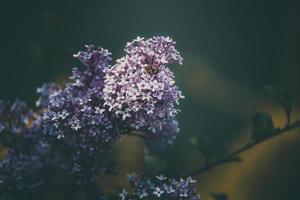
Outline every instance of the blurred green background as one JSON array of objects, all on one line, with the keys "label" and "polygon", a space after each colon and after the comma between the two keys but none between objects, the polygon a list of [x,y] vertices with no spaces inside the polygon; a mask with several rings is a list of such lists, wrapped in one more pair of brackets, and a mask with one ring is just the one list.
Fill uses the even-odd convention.
[{"label": "blurred green background", "polygon": [[[186,97],[181,104],[182,112],[178,118],[182,130],[175,144],[160,155],[164,172],[170,175],[177,174],[184,174],[198,167],[203,161],[201,155],[189,142],[189,137],[202,136],[217,152],[222,148],[233,149],[245,143],[250,136],[250,116],[257,111],[264,111],[272,114],[276,127],[285,124],[284,113],[275,101],[264,92],[263,86],[267,84],[285,86],[293,99],[294,119],[300,117],[299,103],[300,99],[300,1],[256,0],[240,1],[208,0],[134,0],[105,0],[84,1],[72,0],[28,0],[18,1],[2,2],[0,16],[1,24],[0,99],[13,100],[17,97],[27,101],[32,105],[37,97],[35,89],[45,82],[65,80],[70,74],[72,67],[80,64],[71,57],[85,44],[91,43],[109,49],[113,54],[113,59],[123,55],[123,46],[137,36],[150,37],[156,35],[171,36],[177,43],[177,49],[181,52],[184,59],[184,67],[175,66],[171,68],[176,72],[177,83],[182,89]],[[225,192],[233,200],[299,199],[300,161],[300,133],[295,133],[276,138],[242,155],[244,162],[239,164],[229,164],[197,176],[199,190],[204,199],[211,199],[210,192]],[[141,142],[136,139],[128,138],[123,141],[117,149],[122,173],[135,171],[142,172],[149,167],[143,155]]]}]

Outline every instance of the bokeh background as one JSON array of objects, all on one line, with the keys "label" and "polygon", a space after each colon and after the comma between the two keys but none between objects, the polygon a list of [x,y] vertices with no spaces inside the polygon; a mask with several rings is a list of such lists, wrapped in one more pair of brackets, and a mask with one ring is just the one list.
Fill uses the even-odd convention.
[{"label": "bokeh background", "polygon": [[[203,157],[189,141],[191,137],[203,137],[217,152],[221,149],[234,149],[247,142],[251,134],[251,116],[256,112],[267,112],[271,114],[276,126],[282,126],[285,122],[284,113],[280,107],[263,89],[264,85],[281,85],[285,87],[293,99],[293,119],[300,119],[300,1],[281,0],[228,0],[180,0],[96,0],[92,1],[72,0],[29,0],[25,1],[8,1],[1,3],[0,55],[1,59],[0,70],[0,99],[13,100],[17,97],[33,105],[37,97],[36,88],[46,82],[67,80],[72,67],[80,64],[71,56],[85,45],[92,43],[110,50],[115,58],[122,56],[124,44],[138,36],[150,37],[156,35],[171,36],[177,43],[177,47],[184,59],[184,67],[174,66],[177,84],[181,87],[186,97],[181,104],[182,111],[178,118],[182,130],[175,144],[162,153],[155,152],[145,157],[142,142],[136,138],[125,138],[115,150],[115,155],[120,164],[121,174],[117,181],[121,181],[126,173],[135,171],[142,173],[148,170],[160,170],[169,175],[183,175],[199,167],[203,162]],[[300,199],[299,189],[300,185],[300,129],[271,140],[258,146],[254,149],[242,154],[243,162],[221,166],[197,176],[199,190],[204,200],[211,200],[210,192],[224,192],[233,200]]]}]

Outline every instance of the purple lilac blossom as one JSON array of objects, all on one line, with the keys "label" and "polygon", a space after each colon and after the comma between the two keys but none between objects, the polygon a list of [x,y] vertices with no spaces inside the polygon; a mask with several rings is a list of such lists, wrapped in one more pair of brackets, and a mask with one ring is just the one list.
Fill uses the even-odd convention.
[{"label": "purple lilac blossom", "polygon": [[179,100],[184,97],[179,89],[175,84],[174,75],[167,65],[174,64],[182,64],[182,58],[179,53],[175,48],[175,43],[170,37],[155,37],[148,39],[138,37],[126,45],[125,50],[126,55],[116,61],[115,65],[108,69],[105,78],[105,85],[103,90],[105,104],[109,110],[116,114],[132,130],[144,131],[146,139],[154,139],[158,140],[162,139],[164,143],[171,143],[179,131],[178,124],[175,118],[179,110],[176,106],[179,104]]},{"label": "purple lilac blossom", "polygon": [[83,71],[73,67],[73,73],[70,78],[71,80],[59,89],[53,92],[49,96],[49,102],[47,110],[43,115],[44,123],[44,132],[48,135],[54,136],[67,146],[72,152],[72,161],[71,172],[82,177],[89,177],[86,173],[97,174],[105,172],[105,168],[98,163],[99,154],[110,149],[110,145],[120,139],[120,132],[117,121],[114,118],[103,106],[103,96],[104,78],[106,70],[110,67],[109,62],[112,54],[105,49],[100,48],[96,48],[92,45],[86,45],[86,51],[80,51],[73,56],[81,61],[86,66]]},{"label": "purple lilac blossom", "polygon": [[154,199],[170,199],[179,200],[183,199],[190,200],[200,200],[200,196],[197,191],[195,187],[195,182],[197,182],[190,177],[185,179],[181,178],[178,180],[171,178],[164,177],[163,175],[157,176],[153,178],[142,178],[134,174],[130,174],[132,175],[128,175],[128,180],[132,187],[132,192],[129,192],[124,189],[119,195],[122,200],[133,199],[143,199],[147,198]]},{"label": "purple lilac blossom", "polygon": [[43,165],[42,159],[48,151],[48,146],[41,134],[39,134],[41,127],[41,118],[28,108],[25,102],[17,100],[13,103],[0,101],[0,123],[3,127],[0,132],[0,144],[7,148],[3,158],[0,161],[0,199],[6,199],[17,193],[24,192],[28,192],[33,186],[37,186],[37,183],[42,183],[42,177],[38,175],[39,171],[42,169]]}]

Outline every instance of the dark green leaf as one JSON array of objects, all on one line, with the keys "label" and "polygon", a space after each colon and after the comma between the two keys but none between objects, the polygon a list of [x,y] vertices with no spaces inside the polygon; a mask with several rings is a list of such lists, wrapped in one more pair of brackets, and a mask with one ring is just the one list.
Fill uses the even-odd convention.
[{"label": "dark green leaf", "polygon": [[190,141],[191,144],[197,146],[198,144],[198,138],[196,137],[191,137],[189,141]]},{"label": "dark green leaf", "polygon": [[252,136],[255,141],[258,140],[260,140],[269,136],[274,133],[275,130],[274,127],[273,123],[272,118],[268,113],[255,113],[252,118]]},{"label": "dark green leaf", "polygon": [[148,166],[152,168],[153,169],[160,171],[166,168],[166,164],[160,157],[153,155],[149,154],[145,154],[144,159]]},{"label": "dark green leaf", "polygon": [[204,157],[208,159],[213,154],[212,150],[206,143],[203,138],[193,137],[190,138],[190,142],[193,146],[194,144],[200,152],[204,155]]},{"label": "dark green leaf", "polygon": [[229,200],[228,196],[224,193],[218,193],[212,192],[211,195],[215,200]]}]

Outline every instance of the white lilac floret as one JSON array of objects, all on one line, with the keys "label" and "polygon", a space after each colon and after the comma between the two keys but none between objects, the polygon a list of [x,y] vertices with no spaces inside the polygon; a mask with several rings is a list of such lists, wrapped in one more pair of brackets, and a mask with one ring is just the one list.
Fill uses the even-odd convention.
[{"label": "white lilac floret", "polygon": [[182,59],[179,53],[175,48],[175,43],[170,37],[155,37],[148,39],[138,38],[127,44],[125,48],[125,56],[117,60],[116,64],[108,69],[105,77],[104,96],[105,105],[114,113],[122,119],[133,130],[140,130],[146,133],[146,138],[155,139],[162,139],[168,142],[172,141],[179,130],[177,122],[175,118],[179,110],[177,107],[179,100],[184,97],[179,89],[175,84],[174,73],[167,67],[172,64],[182,64]]}]

